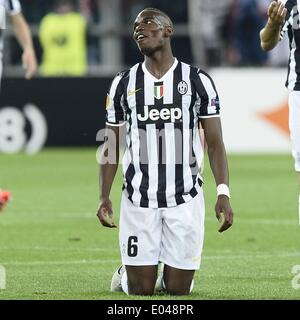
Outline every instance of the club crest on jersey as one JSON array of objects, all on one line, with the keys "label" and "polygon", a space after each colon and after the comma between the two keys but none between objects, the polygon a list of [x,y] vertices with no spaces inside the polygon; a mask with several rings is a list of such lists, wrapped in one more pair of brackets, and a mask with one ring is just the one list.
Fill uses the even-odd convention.
[{"label": "club crest on jersey", "polygon": [[179,93],[182,95],[186,94],[188,90],[188,86],[186,82],[183,80],[179,82],[177,88]]},{"label": "club crest on jersey", "polygon": [[164,93],[164,87],[163,82],[158,82],[160,83],[155,83],[154,86],[154,97],[159,100],[160,99],[163,97]]}]

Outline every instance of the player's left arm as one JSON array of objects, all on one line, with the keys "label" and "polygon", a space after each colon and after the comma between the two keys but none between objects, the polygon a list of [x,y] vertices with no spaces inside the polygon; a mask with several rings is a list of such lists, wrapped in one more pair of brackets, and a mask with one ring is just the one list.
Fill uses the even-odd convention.
[{"label": "player's left arm", "polygon": [[280,35],[281,29],[285,21],[287,14],[287,9],[285,8],[285,4],[281,2],[276,0],[271,2],[268,9],[268,20],[264,28],[260,32],[261,48],[266,51],[269,51],[276,47],[280,39]]},{"label": "player's left arm", "polygon": [[[222,134],[221,122],[219,117],[201,118],[201,124],[204,130],[205,139],[207,144],[207,150],[210,164],[217,186],[221,184],[229,185],[229,173],[227,160],[226,153],[223,141]],[[233,222],[233,211],[230,204],[229,197],[223,194],[218,196],[217,201],[215,207],[216,216],[219,221],[221,221],[223,213],[224,219],[223,223],[218,231],[222,232],[226,230],[232,226]]]},{"label": "player's left arm", "polygon": [[11,19],[14,29],[17,38],[19,43],[23,50],[22,60],[26,73],[25,75],[26,79],[30,79],[34,76],[37,71],[38,66],[36,57],[33,45],[31,33],[29,26],[22,13],[17,13],[19,14],[11,15]]}]

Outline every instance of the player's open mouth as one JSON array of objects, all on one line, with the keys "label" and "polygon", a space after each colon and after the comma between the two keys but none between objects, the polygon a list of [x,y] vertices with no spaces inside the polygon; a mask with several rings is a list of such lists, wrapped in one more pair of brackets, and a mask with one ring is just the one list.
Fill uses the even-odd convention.
[{"label": "player's open mouth", "polygon": [[141,34],[137,36],[136,39],[138,43],[142,42],[145,38],[147,38],[145,35]]}]

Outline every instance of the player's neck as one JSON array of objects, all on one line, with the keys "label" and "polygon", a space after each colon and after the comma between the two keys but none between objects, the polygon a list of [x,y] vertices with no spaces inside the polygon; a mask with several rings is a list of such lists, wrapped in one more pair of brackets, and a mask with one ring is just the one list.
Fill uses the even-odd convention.
[{"label": "player's neck", "polygon": [[163,52],[156,52],[152,57],[145,56],[145,65],[147,69],[152,75],[158,79],[159,79],[165,75],[172,66],[174,64],[175,58],[172,53],[173,52],[168,52],[168,54],[164,54]]}]

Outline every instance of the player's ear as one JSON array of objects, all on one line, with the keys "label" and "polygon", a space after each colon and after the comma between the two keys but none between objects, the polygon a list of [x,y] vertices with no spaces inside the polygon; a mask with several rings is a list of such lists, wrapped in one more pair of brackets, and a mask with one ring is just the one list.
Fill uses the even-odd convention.
[{"label": "player's ear", "polygon": [[165,37],[172,37],[174,33],[174,31],[172,27],[170,26],[166,26],[165,29]]}]

